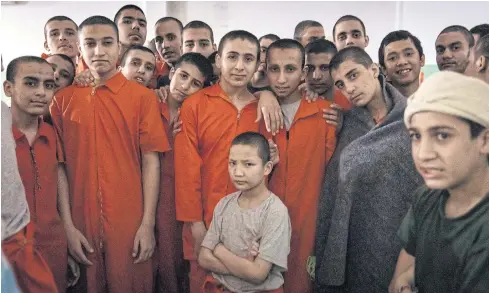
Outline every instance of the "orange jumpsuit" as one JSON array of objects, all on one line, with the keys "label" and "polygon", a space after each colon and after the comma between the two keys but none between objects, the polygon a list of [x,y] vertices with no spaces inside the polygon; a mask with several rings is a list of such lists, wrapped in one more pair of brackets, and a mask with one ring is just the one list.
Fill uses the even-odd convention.
[{"label": "orange jumpsuit", "polygon": [[132,253],[136,233],[140,226],[143,215],[142,154],[148,152],[164,152],[170,149],[167,137],[160,119],[156,95],[152,91],[133,81],[129,81],[119,72],[99,88],[82,88],[70,86],[57,93],[51,106],[51,116],[63,148],[70,190],[70,200],[74,225],[84,234],[95,251],[86,255],[93,265],[82,269],[82,277],[75,291],[93,293],[109,292],[126,293],[151,293],[153,288],[153,271],[151,259],[141,264],[134,264]]},{"label": "orange jumpsuit", "polygon": [[310,104],[303,99],[296,113],[289,131],[284,128],[275,136],[274,140],[279,149],[280,161],[275,167],[271,176],[269,183],[270,190],[280,197],[288,209],[292,227],[291,246],[290,253],[288,257],[288,269],[284,276],[284,293],[304,293],[313,292],[313,284],[306,270],[308,257],[313,255],[317,211],[319,197],[327,164],[333,153],[336,145],[335,127],[327,123],[322,116],[322,109],[329,108],[331,102],[326,100],[318,100]]},{"label": "orange jumpsuit", "polygon": [[350,101],[341,93],[342,92],[334,88],[334,94],[333,99],[334,103],[338,104],[341,107],[343,111],[348,111],[350,110],[352,105]]},{"label": "orange jumpsuit", "polygon": [[26,192],[26,197],[29,207],[31,219],[30,226],[32,223],[34,230],[34,247],[42,256],[48,265],[54,277],[59,292],[66,292],[67,254],[68,250],[66,234],[57,207],[57,183],[58,175],[57,171],[58,163],[58,159],[57,152],[60,151],[60,157],[63,158],[53,127],[39,119],[39,129],[35,140],[31,146],[22,132],[14,126],[12,128],[14,138],[16,141],[16,155],[19,168],[19,172]]},{"label": "orange jumpsuit", "polygon": [[[239,134],[249,131],[259,132],[259,124],[254,122],[256,119],[257,101],[248,104],[239,112],[219,85],[217,84],[197,92],[186,99],[180,111],[180,117],[183,124],[181,132],[176,135],[174,151],[175,157],[175,177],[176,209],[177,219],[184,222],[197,222],[204,221],[208,227],[212,219],[214,209],[220,199],[236,190],[230,179],[228,171],[228,156],[232,141]],[[185,259],[190,260],[190,293],[201,292],[206,275],[206,271],[198,266],[193,254],[193,240],[189,225],[185,223],[183,232],[184,254]]]},{"label": "orange jumpsuit", "polygon": [[[157,264],[158,268],[157,285],[157,292],[162,293],[173,293],[182,292],[181,286],[185,277],[183,256],[182,237],[182,229],[183,223],[176,220],[174,184],[174,158],[173,151],[169,151],[160,155],[161,172],[160,187],[160,195],[158,203],[157,218],[157,235],[158,259]],[[173,145],[173,130],[170,124],[170,112],[167,104],[160,103],[161,119],[165,129],[171,145]]]}]

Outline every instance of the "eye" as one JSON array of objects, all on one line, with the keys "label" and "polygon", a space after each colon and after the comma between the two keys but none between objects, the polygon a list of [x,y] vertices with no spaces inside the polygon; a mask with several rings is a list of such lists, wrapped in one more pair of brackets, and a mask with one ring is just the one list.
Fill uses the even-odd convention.
[{"label": "eye", "polygon": [[167,38],[170,42],[171,41],[175,39],[175,36],[171,35],[172,36],[168,36]]},{"label": "eye", "polygon": [[90,48],[95,47],[96,43],[94,42],[87,42],[86,41],[85,46],[90,47]]},{"label": "eye", "polygon": [[329,65],[322,65],[320,68],[321,71],[324,72],[328,72],[329,70]]},{"label": "eye", "polygon": [[247,62],[253,62],[254,60],[254,58],[252,57],[246,57],[245,60]]},{"label": "eye", "polygon": [[349,79],[352,80],[356,79],[358,75],[357,73],[352,73],[349,75]]},{"label": "eye", "polygon": [[205,42],[200,44],[202,45],[200,46],[204,47],[208,47],[209,45],[209,44]]},{"label": "eye", "polygon": [[271,67],[269,67],[268,71],[273,72],[278,72],[279,70],[279,68],[275,66]]},{"label": "eye", "polygon": [[412,141],[418,141],[420,139],[421,135],[419,133],[413,132],[409,134]]},{"label": "eye", "polygon": [[440,132],[436,134],[437,139],[441,141],[447,140],[450,136],[451,135],[445,132]]},{"label": "eye", "polygon": [[45,84],[46,89],[51,89],[49,90],[54,89],[55,89],[56,86],[55,83],[52,83],[50,82]]},{"label": "eye", "polygon": [[184,80],[188,79],[188,75],[183,73],[182,74],[181,72],[180,77]]},{"label": "eye", "polygon": [[337,83],[336,86],[338,89],[343,89],[344,87],[344,83],[340,82],[342,83]]},{"label": "eye", "polygon": [[58,36],[59,34],[59,32],[53,32],[49,35],[52,36]]},{"label": "eye", "polygon": [[355,38],[358,38],[362,35],[358,32],[356,32],[351,35]]},{"label": "eye", "polygon": [[23,83],[29,87],[35,87],[37,86],[37,82],[31,81],[25,81],[27,82]]},{"label": "eye", "polygon": [[200,88],[201,88],[201,85],[197,82],[195,81],[192,83],[193,87]]},{"label": "eye", "polygon": [[289,72],[290,73],[295,71],[295,67],[289,66],[286,67],[286,72]]},{"label": "eye", "polygon": [[154,71],[155,68],[152,66],[148,65],[147,67],[146,65],[146,70],[150,71]]},{"label": "eye", "polygon": [[343,34],[339,36],[338,39],[341,40],[345,40],[346,39],[346,35]]},{"label": "eye", "polygon": [[410,57],[415,54],[412,52],[408,52],[404,55],[407,57]]},{"label": "eye", "polygon": [[459,45],[453,45],[451,48],[452,51],[457,51],[462,47]]},{"label": "eye", "polygon": [[397,58],[396,56],[392,56],[387,59],[387,60],[391,62],[395,61]]},{"label": "eye", "polygon": [[105,46],[109,46],[113,44],[113,41],[104,41],[103,44]]},{"label": "eye", "polygon": [[139,25],[142,27],[146,27],[147,24],[144,22],[139,22]]},{"label": "eye", "polygon": [[128,19],[124,19],[123,22],[125,24],[131,24],[132,22],[132,21]]},{"label": "eye", "polygon": [[155,38],[155,43],[161,43],[162,42],[162,38],[158,36],[158,37]]},{"label": "eye", "polygon": [[75,33],[70,31],[71,32],[66,33],[71,36],[75,35]]},{"label": "eye", "polygon": [[228,55],[227,59],[228,58],[230,60],[234,60],[238,57],[237,56],[233,55]]},{"label": "eye", "polygon": [[194,46],[194,44],[192,43],[188,43],[184,46],[187,48],[193,48]]},{"label": "eye", "polygon": [[67,73],[61,73],[61,76],[66,79],[70,78],[69,77],[69,74]]},{"label": "eye", "polygon": [[251,167],[255,165],[252,163],[246,163],[245,166],[247,167]]},{"label": "eye", "polygon": [[237,164],[234,162],[229,162],[229,166],[233,167],[234,166]]},{"label": "eye", "polygon": [[436,53],[439,54],[443,54],[445,50],[445,48],[441,47],[437,47],[436,49]]},{"label": "eye", "polygon": [[138,66],[140,65],[140,62],[135,60],[134,60],[129,63],[136,66]]}]

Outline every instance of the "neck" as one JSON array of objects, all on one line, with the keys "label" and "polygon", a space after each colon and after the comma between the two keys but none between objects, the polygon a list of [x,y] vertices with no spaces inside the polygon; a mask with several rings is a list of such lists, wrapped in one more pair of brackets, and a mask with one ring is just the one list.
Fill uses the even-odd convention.
[{"label": "neck", "polygon": [[245,97],[249,95],[249,94],[248,90],[246,86],[242,87],[234,87],[230,85],[222,79],[219,82],[220,87],[221,87],[228,97],[233,101],[237,99],[243,100],[243,97]]},{"label": "neck", "polygon": [[278,99],[280,104],[291,104],[301,100],[302,96],[300,91],[297,88],[292,94],[287,97]]},{"label": "neck", "polygon": [[319,96],[321,96],[325,98],[330,101],[333,101],[334,97],[334,86],[332,87],[325,92],[321,93],[319,93]]},{"label": "neck", "polygon": [[130,46],[125,45],[121,43],[119,53],[119,59],[121,59],[124,54],[128,49]]},{"label": "neck", "polygon": [[250,201],[262,199],[263,197],[268,196],[269,192],[265,184],[265,181],[262,181],[259,185],[251,189],[244,191],[242,191],[242,197],[245,198]]},{"label": "neck", "polygon": [[386,105],[380,84],[378,81],[374,96],[372,99],[366,106],[367,109],[374,120],[378,121],[387,115],[388,110],[387,109],[387,105]]},{"label": "neck", "polygon": [[408,97],[409,97],[417,91],[420,85],[419,80],[420,79],[416,79],[415,81],[406,85],[395,85],[395,87],[403,96]]},{"label": "neck", "polygon": [[12,115],[12,124],[17,128],[23,132],[27,131],[28,130],[37,130],[39,125],[39,116],[31,115],[25,112],[20,110],[14,105],[13,104],[11,109]]},{"label": "neck", "polygon": [[479,170],[473,173],[471,177],[462,184],[453,189],[449,189],[448,191],[450,195],[450,200],[456,203],[460,203],[462,205],[466,205],[471,202],[478,201],[485,197],[489,192],[489,167],[486,165]]},{"label": "neck", "polygon": [[108,72],[104,73],[98,73],[94,71],[91,71],[92,74],[95,80],[95,85],[98,86],[104,85],[106,82],[107,81],[117,74],[117,68],[114,68],[114,69]]}]

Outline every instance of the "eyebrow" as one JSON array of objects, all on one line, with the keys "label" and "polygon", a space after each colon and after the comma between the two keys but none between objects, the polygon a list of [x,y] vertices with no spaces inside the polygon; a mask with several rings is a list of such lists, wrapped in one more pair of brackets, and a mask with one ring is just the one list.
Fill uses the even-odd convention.
[{"label": "eyebrow", "polygon": [[[126,16],[122,18],[124,19],[122,20],[126,19],[124,20],[133,20],[137,19],[131,16]],[[142,18],[139,18],[136,20],[146,23],[146,20]]]},{"label": "eyebrow", "polygon": [[346,78],[348,76],[355,71],[357,71],[357,68],[353,68],[353,69],[346,73],[345,76]]},{"label": "eyebrow", "polygon": [[461,45],[463,43],[460,41],[456,41],[451,43],[450,42],[449,46],[457,45]]},{"label": "eyebrow", "polygon": [[[442,130],[455,130],[455,128],[448,126],[443,125],[439,125],[437,126],[433,126],[428,128],[428,131],[431,132]],[[420,131],[415,127],[411,127],[407,129],[410,131]]]}]

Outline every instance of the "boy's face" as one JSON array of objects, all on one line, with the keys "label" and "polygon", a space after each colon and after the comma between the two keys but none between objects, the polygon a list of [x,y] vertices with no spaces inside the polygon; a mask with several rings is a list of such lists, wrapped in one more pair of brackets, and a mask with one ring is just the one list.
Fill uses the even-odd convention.
[{"label": "boy's face", "polygon": [[155,56],[151,53],[139,50],[131,50],[126,57],[124,65],[121,69],[122,74],[129,80],[133,80],[137,82],[146,87],[148,86],[151,81],[155,68]]},{"label": "boy's face", "polygon": [[439,35],[437,39],[435,44],[436,48],[436,60],[438,67],[440,71],[447,70],[457,72],[463,74],[468,66],[470,54],[469,44],[465,37],[463,33],[459,32],[450,32]]},{"label": "boy's face", "polygon": [[117,41],[117,34],[113,27],[109,25],[91,25],[83,27],[79,37],[82,55],[90,70],[99,74],[104,74],[116,69],[117,63],[119,56],[119,51],[120,47]]},{"label": "boy's face", "polygon": [[268,48],[273,42],[271,39],[263,38],[260,42],[260,63],[266,63],[266,55]]},{"label": "boy's face", "polygon": [[268,56],[269,58],[267,68],[267,74],[270,85],[272,89],[278,98],[286,98],[296,92],[303,76],[302,63],[302,57],[299,49],[286,49],[272,48]]},{"label": "boy's face", "polygon": [[205,80],[205,76],[201,72],[196,65],[183,62],[171,77],[170,88],[171,97],[175,99],[178,103],[182,103],[186,97],[198,91],[203,88]]},{"label": "boy's face", "polygon": [[311,42],[318,39],[324,39],[325,37],[324,27],[309,27],[307,28],[306,28],[301,38],[300,42],[304,48],[305,46]]},{"label": "boy's face", "polygon": [[12,104],[17,110],[33,116],[43,115],[51,103],[56,87],[53,69],[48,63],[26,62],[18,65],[15,76],[14,83],[7,81],[4,82],[4,91],[7,97],[11,98]]},{"label": "boy's face", "polygon": [[417,169],[425,181],[426,185],[431,189],[454,189],[464,184],[473,179],[475,173],[487,167],[487,156],[489,153],[489,137],[488,130],[484,130],[478,137],[472,138],[471,136],[469,124],[462,120],[454,116],[435,112],[421,112],[413,115],[409,129],[410,135],[412,139],[412,155]]},{"label": "boy's face", "polygon": [[364,49],[368,46],[369,42],[369,38],[364,33],[362,26],[360,22],[356,20],[350,20],[346,21],[343,21],[337,24],[334,38],[337,49],[340,50],[347,47],[355,46]]},{"label": "boy's face", "polygon": [[58,56],[51,56],[46,59],[52,66],[54,71],[54,77],[56,85],[56,92],[72,84],[75,74],[75,69],[72,64]]},{"label": "boy's face", "polygon": [[307,85],[309,89],[320,95],[324,94],[333,87],[333,80],[329,71],[329,64],[334,55],[333,53],[312,53],[306,54],[305,65],[305,69],[307,73],[305,80]]},{"label": "boy's face", "polygon": [[376,88],[379,83],[378,77],[379,73],[378,67],[374,64],[371,65],[367,68],[361,64],[357,63],[354,60],[348,59],[340,64],[338,68],[332,71],[332,75],[335,85],[342,93],[345,96],[357,107],[363,107],[371,102],[375,94]]},{"label": "boy's face", "polygon": [[144,45],[146,39],[147,31],[147,25],[146,18],[143,13],[135,9],[127,9],[122,11],[118,19],[116,24],[118,28],[119,33],[119,37],[120,43],[126,46],[140,45]]},{"label": "boy's face", "polygon": [[207,58],[216,50],[216,46],[212,43],[211,38],[211,34],[209,30],[205,28],[188,28],[183,31],[183,54],[191,52],[199,53]]},{"label": "boy's face", "polygon": [[271,162],[266,162],[266,165],[259,156],[257,147],[248,145],[238,145],[240,144],[231,146],[229,157],[229,161],[228,168],[231,179],[236,188],[241,191],[245,191],[250,190],[260,185],[264,180],[265,176],[269,175],[272,169]]},{"label": "boy's face", "polygon": [[182,43],[182,32],[180,31],[180,27],[177,22],[170,20],[165,22],[157,24],[155,27],[155,40],[156,48],[159,53],[161,57],[164,61],[172,64],[176,62],[181,55]]},{"label": "boy's face", "polygon": [[404,86],[408,85],[419,79],[421,69],[424,65],[424,56],[420,56],[419,53],[411,39],[407,39],[405,40],[395,41],[384,47],[384,59],[386,74],[387,76],[394,84]]},{"label": "boy's face", "polygon": [[71,58],[75,58],[79,53],[79,51],[77,43],[78,39],[77,32],[77,27],[73,22],[66,20],[63,21],[52,21],[46,24],[45,31],[46,32],[45,49],[51,54],[63,54]]},{"label": "boy's face", "polygon": [[247,40],[237,38],[233,40],[227,40],[223,46],[222,55],[216,55],[216,64],[221,71],[221,80],[223,80],[231,86],[235,88],[243,88],[247,86],[256,70],[258,62],[257,57],[258,48],[255,44]]}]

